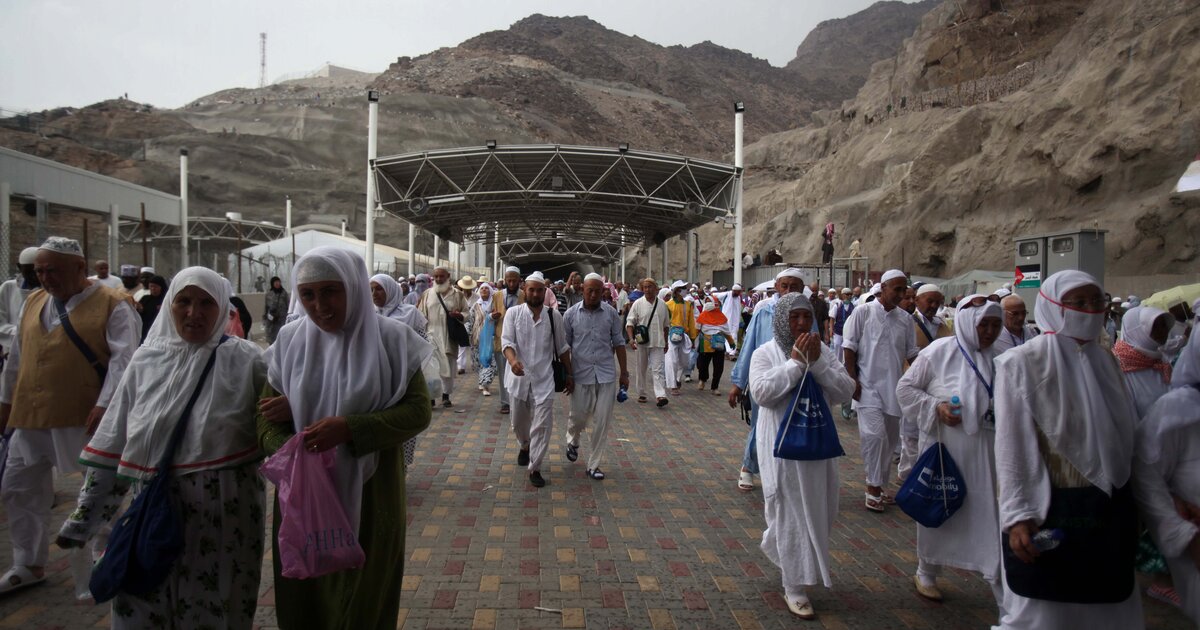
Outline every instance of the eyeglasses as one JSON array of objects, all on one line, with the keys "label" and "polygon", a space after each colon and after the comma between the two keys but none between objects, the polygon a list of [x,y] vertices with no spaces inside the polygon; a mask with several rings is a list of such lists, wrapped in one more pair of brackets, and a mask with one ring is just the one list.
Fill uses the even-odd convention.
[{"label": "eyeglasses", "polygon": [[1065,300],[1061,302],[1062,306],[1077,310],[1103,311],[1108,306],[1109,302],[1102,298],[1090,299]]}]

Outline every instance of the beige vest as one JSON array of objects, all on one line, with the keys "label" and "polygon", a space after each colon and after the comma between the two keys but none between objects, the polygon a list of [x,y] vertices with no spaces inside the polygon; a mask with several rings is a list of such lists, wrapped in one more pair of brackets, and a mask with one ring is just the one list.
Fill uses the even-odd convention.
[{"label": "beige vest", "polygon": [[[29,295],[19,328],[21,347],[19,368],[9,427],[26,429],[48,429],[86,425],[87,417],[97,400],[103,384],[98,375],[60,325],[47,333],[41,324],[41,313],[51,296],[41,288]],[[69,318],[75,330],[104,366],[108,365],[110,353],[106,338],[107,323],[112,312],[126,298],[117,291],[102,286],[70,311]]]}]

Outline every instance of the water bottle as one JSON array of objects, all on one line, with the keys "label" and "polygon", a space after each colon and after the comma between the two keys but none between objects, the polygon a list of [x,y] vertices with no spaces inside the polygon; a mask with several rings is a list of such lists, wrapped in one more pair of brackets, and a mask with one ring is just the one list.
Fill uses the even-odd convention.
[{"label": "water bottle", "polygon": [[617,401],[622,403],[628,400],[627,387],[622,385],[619,389],[617,396]]},{"label": "water bottle", "polygon": [[957,416],[961,416],[961,402],[960,397],[956,395],[951,398],[950,403],[950,411],[952,415]]},{"label": "water bottle", "polygon": [[91,552],[86,544],[82,547],[74,548],[69,553],[70,570],[73,578],[75,595],[78,600],[83,601],[90,600],[92,596],[89,589],[89,585],[93,564]]},{"label": "water bottle", "polygon": [[1060,529],[1054,528],[1041,530],[1032,538],[1032,545],[1040,552],[1046,552],[1057,548],[1065,538],[1065,533]]}]

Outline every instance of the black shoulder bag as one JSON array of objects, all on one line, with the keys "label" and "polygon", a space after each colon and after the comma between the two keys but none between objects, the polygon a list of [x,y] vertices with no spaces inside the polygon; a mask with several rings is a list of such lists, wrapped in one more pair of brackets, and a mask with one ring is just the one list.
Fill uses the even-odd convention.
[{"label": "black shoulder bag", "polygon": [[448,336],[451,342],[460,347],[471,347],[471,337],[463,322],[452,317],[441,296],[435,288],[431,289],[439,301],[446,315],[447,327]]},{"label": "black shoulder bag", "polygon": [[58,300],[51,297],[58,313],[59,319],[65,333],[97,373],[102,387],[107,375],[107,367],[100,361],[98,357],[78,334],[71,323],[66,310],[64,304]]},{"label": "black shoulder bag", "polygon": [[133,501],[114,526],[104,554],[92,570],[89,587],[97,603],[109,601],[121,592],[139,596],[148,594],[163,583],[185,546],[183,524],[178,509],[173,504],[170,482],[170,471],[175,452],[181,443],[193,408],[213,367],[218,348],[229,338],[223,335],[218,345],[214,348],[170,438],[166,451],[158,464],[157,473]]},{"label": "black shoulder bag", "polygon": [[639,325],[634,328],[634,337],[636,342],[640,344],[647,344],[650,340],[650,331],[649,326],[653,320],[658,305],[661,300],[656,299],[650,315],[644,325]]},{"label": "black shoulder bag", "polygon": [[550,322],[552,347],[554,353],[551,363],[555,392],[564,392],[567,387],[567,380],[568,376],[565,366],[559,358],[554,323],[554,319],[555,309],[543,307],[544,311]]}]

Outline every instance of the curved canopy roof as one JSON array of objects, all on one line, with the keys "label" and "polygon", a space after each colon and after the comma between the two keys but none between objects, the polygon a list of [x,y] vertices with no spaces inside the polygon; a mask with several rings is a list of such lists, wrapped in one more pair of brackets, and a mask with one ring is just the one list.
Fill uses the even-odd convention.
[{"label": "curved canopy roof", "polygon": [[497,145],[412,153],[375,159],[374,166],[379,202],[386,211],[453,242],[500,242],[501,256],[507,261],[564,257],[604,262],[618,259],[621,245],[656,243],[731,214],[735,200],[736,169],[732,165],[681,156],[617,148],[556,145]]}]

